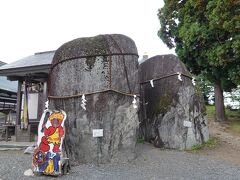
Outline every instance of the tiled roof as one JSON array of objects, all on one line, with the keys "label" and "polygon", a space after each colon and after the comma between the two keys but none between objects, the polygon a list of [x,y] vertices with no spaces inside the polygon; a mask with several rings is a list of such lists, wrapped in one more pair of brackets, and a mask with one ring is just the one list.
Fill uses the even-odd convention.
[{"label": "tiled roof", "polygon": [[37,66],[46,65],[50,65],[52,61],[55,51],[50,51],[46,52],[36,53],[35,54],[24,58],[9,64],[4,65],[0,67],[0,72],[1,70],[12,69],[26,67]]}]

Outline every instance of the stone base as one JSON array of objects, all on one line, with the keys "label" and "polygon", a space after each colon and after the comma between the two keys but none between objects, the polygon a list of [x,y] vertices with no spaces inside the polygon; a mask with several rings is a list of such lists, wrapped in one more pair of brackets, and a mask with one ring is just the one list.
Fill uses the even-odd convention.
[{"label": "stone base", "polygon": [[29,142],[33,141],[33,139],[30,132],[31,128],[31,124],[30,126],[29,124],[27,129],[21,129],[19,125],[16,125],[15,132],[16,138],[16,142]]}]

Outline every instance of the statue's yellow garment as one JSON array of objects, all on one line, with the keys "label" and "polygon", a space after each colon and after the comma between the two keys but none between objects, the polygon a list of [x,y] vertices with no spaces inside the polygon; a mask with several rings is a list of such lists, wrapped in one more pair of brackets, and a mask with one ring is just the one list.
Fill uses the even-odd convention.
[{"label": "statue's yellow garment", "polygon": [[49,143],[58,144],[60,143],[59,132],[58,131],[58,127],[55,132],[51,135],[47,137],[47,140]]},{"label": "statue's yellow garment", "polygon": [[51,159],[49,159],[49,162],[47,163],[49,163],[44,172],[47,174],[52,174],[54,171],[54,167],[53,160]]}]

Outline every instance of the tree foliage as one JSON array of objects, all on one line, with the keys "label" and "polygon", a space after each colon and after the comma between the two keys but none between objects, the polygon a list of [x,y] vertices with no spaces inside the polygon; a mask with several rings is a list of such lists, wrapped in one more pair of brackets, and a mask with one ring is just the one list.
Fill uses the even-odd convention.
[{"label": "tree foliage", "polygon": [[200,93],[202,93],[204,100],[205,104],[209,104],[209,102],[211,98],[213,91],[213,84],[206,79],[206,77],[201,74],[195,77],[197,82],[197,87],[196,85],[197,91],[198,89]]},{"label": "tree foliage", "polygon": [[161,27],[158,33],[159,37],[166,43],[169,48],[175,48],[177,54],[190,70],[193,74],[204,74],[208,80],[214,83],[220,82],[222,87],[225,91],[229,91],[240,83],[240,5],[240,0],[164,0],[165,4],[163,8],[160,9],[158,15],[160,21]]}]

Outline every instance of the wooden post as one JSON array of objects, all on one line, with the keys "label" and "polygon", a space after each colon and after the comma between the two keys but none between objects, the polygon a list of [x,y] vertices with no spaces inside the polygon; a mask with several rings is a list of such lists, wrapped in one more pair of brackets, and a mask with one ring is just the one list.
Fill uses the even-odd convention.
[{"label": "wooden post", "polygon": [[43,109],[45,109],[45,103],[48,97],[47,91],[48,93],[47,89],[48,87],[47,86],[47,82],[44,82],[43,89]]},{"label": "wooden post", "polygon": [[16,114],[16,125],[20,125],[21,121],[21,113],[22,99],[22,94],[21,90],[22,86],[22,81],[19,80],[18,83],[17,99]]}]

